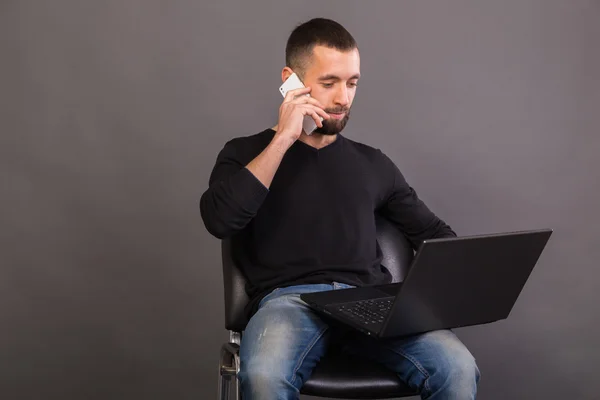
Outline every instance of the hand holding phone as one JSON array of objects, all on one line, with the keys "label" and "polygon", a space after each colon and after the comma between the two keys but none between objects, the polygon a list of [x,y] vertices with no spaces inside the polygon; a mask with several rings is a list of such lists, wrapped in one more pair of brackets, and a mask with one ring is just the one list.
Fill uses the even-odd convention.
[{"label": "hand holding phone", "polygon": [[[307,91],[304,95],[311,100],[304,100],[304,104],[311,105],[315,108],[319,108],[315,110],[309,107],[302,110],[306,111],[303,119],[302,128],[307,135],[311,135],[316,128],[322,126],[323,117],[319,111],[324,112],[315,100],[311,98]],[[278,88],[285,99],[288,92],[297,90],[298,89],[304,89],[305,87],[295,72]],[[296,100],[295,96],[294,98],[290,100]],[[318,117],[319,123],[316,122]]]}]

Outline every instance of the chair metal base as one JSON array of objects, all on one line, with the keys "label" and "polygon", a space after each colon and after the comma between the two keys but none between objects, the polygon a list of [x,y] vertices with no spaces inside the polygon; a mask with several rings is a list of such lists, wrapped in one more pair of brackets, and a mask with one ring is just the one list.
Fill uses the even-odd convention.
[{"label": "chair metal base", "polygon": [[238,332],[230,331],[230,341],[222,346],[220,356],[218,386],[218,395],[220,400],[230,400],[231,391],[230,389],[233,382],[233,392],[235,400],[240,400],[239,385],[237,377],[240,369],[239,351],[241,339],[241,334]]},{"label": "chair metal base", "polygon": [[[218,395],[219,400],[240,400],[241,397],[238,376],[240,369],[240,365],[239,352],[241,340],[241,334],[238,332],[231,331],[229,343],[223,344],[220,355],[218,387]],[[419,394],[407,387],[399,386],[389,379],[380,379],[378,390],[374,393],[366,393],[354,384],[354,391],[358,389],[359,393],[354,392],[352,396],[345,393],[328,394],[333,398],[343,398],[338,396],[366,399],[369,398],[382,398],[414,396]],[[339,360],[326,359],[320,368],[325,367],[325,371],[317,369],[315,373],[316,382],[310,385],[311,381],[307,382],[306,391],[302,393],[309,396],[323,396],[322,392],[323,380],[323,376],[319,377],[319,371],[327,375],[331,369],[340,370],[343,376],[355,376],[358,381],[372,378],[373,370],[369,369],[366,377],[364,373],[356,375],[356,371],[352,372],[346,368],[344,363],[350,362],[345,359]],[[381,377],[386,377],[385,373],[381,372]],[[382,381],[384,386],[388,385],[386,389],[382,385]],[[372,397],[377,393],[378,397]],[[382,388],[384,388],[384,393],[382,393]]]}]

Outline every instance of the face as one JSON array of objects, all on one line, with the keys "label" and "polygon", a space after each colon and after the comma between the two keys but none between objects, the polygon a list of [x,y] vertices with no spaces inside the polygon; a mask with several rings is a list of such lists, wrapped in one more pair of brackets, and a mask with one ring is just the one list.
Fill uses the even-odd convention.
[{"label": "face", "polygon": [[[325,111],[332,117],[328,120],[323,120],[323,128],[317,128],[314,133],[333,135],[342,131],[349,119],[350,109],[355,95],[360,74],[360,61],[358,49],[342,52],[338,50],[322,46],[314,46],[313,54],[308,63],[307,69],[303,72],[301,78],[305,86],[311,86],[311,96],[319,101],[325,107]],[[284,81],[292,72],[287,66],[283,73]]]}]

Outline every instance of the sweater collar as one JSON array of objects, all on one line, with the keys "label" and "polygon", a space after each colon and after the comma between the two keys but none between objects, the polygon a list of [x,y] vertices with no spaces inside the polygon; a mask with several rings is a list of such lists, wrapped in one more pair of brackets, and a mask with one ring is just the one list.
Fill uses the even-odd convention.
[{"label": "sweater collar", "polygon": [[[340,146],[340,145],[345,138],[341,133],[338,133],[335,140],[331,143],[319,149],[311,146],[297,139],[292,146],[292,148],[296,147],[297,148],[304,148],[311,151],[318,152],[329,151],[329,150]],[[277,132],[272,129],[270,129],[273,135]]]}]

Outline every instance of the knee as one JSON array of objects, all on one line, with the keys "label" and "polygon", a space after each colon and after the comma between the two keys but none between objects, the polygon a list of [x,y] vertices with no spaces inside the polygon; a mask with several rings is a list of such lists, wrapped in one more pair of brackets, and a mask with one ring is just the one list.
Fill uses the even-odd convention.
[{"label": "knee", "polygon": [[480,378],[480,371],[474,358],[469,351],[465,349],[465,353],[448,361],[445,368],[441,371],[443,380],[444,381],[451,386],[455,386],[458,388],[468,389],[470,390],[475,388]]},{"label": "knee", "polygon": [[460,354],[456,354],[441,362],[434,374],[431,375],[428,380],[428,388],[431,393],[435,393],[444,394],[443,398],[452,399],[474,399],[477,391],[477,387],[480,377],[480,371],[473,356],[466,350]]},{"label": "knee", "polygon": [[255,358],[241,363],[238,377],[243,393],[252,393],[252,398],[268,399],[275,393],[279,393],[288,391],[293,388],[287,376],[286,368],[282,365],[273,362],[273,359],[266,358]]},{"label": "knee", "polygon": [[271,371],[263,370],[252,370],[241,368],[238,377],[243,392],[250,392],[255,394],[255,398],[261,398],[259,394],[276,393],[275,387],[276,388],[282,384],[281,377]]},{"label": "knee", "polygon": [[427,382],[431,393],[444,393],[443,398],[454,399],[470,399],[475,398],[477,387],[481,374],[475,359],[466,347],[461,342],[456,341],[442,351],[443,356],[439,360]]}]

